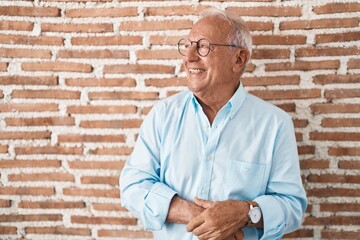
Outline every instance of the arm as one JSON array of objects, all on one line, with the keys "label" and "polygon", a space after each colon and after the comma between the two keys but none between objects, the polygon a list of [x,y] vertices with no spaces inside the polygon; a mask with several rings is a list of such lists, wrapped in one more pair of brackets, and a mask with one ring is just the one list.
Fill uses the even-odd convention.
[{"label": "arm", "polygon": [[307,203],[305,192],[302,186],[298,156],[296,143],[292,121],[289,117],[283,123],[279,129],[274,147],[272,165],[269,179],[265,195],[255,198],[254,201],[258,203],[262,211],[264,225],[263,234],[261,239],[279,239],[285,234],[294,231],[300,227]]},{"label": "arm", "polygon": [[160,170],[161,166],[160,161],[161,135],[162,115],[163,111],[159,105],[155,105],[142,124],[137,142],[134,149],[124,168],[121,173],[120,180],[121,200],[124,207],[143,221],[145,230],[160,230],[165,222],[168,212],[170,203],[176,192],[160,181]]}]

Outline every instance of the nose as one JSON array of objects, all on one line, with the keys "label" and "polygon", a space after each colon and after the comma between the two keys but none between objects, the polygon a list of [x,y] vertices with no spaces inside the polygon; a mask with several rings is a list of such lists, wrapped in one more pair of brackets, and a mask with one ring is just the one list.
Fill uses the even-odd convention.
[{"label": "nose", "polygon": [[193,62],[199,60],[199,58],[200,60],[199,55],[197,51],[197,47],[196,44],[197,43],[193,44],[189,48],[185,56],[184,55],[185,60],[189,62]]}]

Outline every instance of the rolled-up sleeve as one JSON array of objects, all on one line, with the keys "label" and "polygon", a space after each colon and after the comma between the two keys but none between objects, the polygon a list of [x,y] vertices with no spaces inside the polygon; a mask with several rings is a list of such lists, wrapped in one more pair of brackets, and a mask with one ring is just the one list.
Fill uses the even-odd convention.
[{"label": "rolled-up sleeve", "polygon": [[160,230],[165,223],[170,203],[176,192],[160,181],[160,155],[161,131],[160,127],[162,122],[161,106],[158,104],[153,107],[141,126],[139,136],[133,152],[127,161],[121,173],[120,180],[121,199],[122,205],[135,215],[142,220],[145,230]]},{"label": "rolled-up sleeve", "polygon": [[271,166],[270,175],[265,195],[257,197],[254,201],[258,203],[262,211],[264,225],[264,229],[260,232],[262,236],[261,240],[270,239],[279,239],[285,234],[296,230],[300,228],[307,204],[307,201],[304,189],[302,185],[299,163],[296,140],[295,138],[293,124],[290,118],[284,121],[278,131],[273,152],[273,157]]}]

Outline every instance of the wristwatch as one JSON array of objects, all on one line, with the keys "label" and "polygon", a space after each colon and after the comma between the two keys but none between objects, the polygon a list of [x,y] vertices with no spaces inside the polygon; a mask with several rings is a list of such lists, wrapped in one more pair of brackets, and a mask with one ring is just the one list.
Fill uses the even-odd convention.
[{"label": "wristwatch", "polygon": [[262,215],[260,207],[253,205],[252,202],[247,201],[247,202],[250,206],[249,212],[248,215],[248,221],[247,225],[252,224],[258,224],[261,219]]}]

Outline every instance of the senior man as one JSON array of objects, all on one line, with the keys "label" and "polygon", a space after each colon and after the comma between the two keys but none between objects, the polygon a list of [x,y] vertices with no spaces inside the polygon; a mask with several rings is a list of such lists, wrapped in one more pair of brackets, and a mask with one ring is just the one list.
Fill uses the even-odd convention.
[{"label": "senior man", "polygon": [[179,41],[178,46],[186,72],[188,89],[182,92],[160,101],[155,105],[142,124],[135,148],[122,171],[120,182],[122,204],[143,221],[144,229],[153,231],[154,239],[165,240],[202,239],[280,239],[283,235],[299,228],[306,208],[307,202],[301,180],[297,148],[291,117],[280,109],[250,94],[246,93],[241,83],[240,78],[251,56],[251,36],[244,23],[240,18],[222,10],[211,8],[205,10],[187,36]]}]

